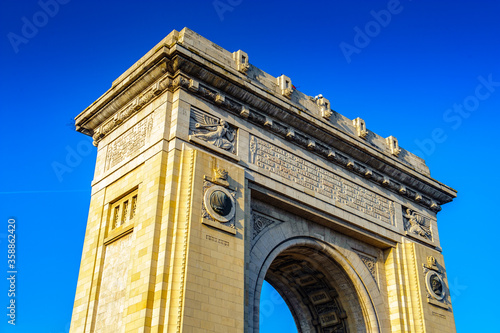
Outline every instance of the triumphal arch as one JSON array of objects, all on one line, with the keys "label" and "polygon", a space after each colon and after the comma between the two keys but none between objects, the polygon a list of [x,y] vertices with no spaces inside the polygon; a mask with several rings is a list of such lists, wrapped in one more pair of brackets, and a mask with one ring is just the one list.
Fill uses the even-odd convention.
[{"label": "triumphal arch", "polygon": [[92,137],[97,148],[97,158],[87,227],[70,332],[259,332],[260,289],[266,280],[280,293],[291,311],[299,332],[455,332],[447,275],[441,251],[436,215],[443,205],[457,196],[453,189],[431,178],[424,160],[399,147],[396,137],[384,138],[369,130],[362,118],[349,119],[334,111],[327,95],[308,96],[295,89],[291,78],[284,75],[274,77],[251,65],[249,55],[240,50],[232,53],[186,28],[171,33],[116,80],[108,91],[76,117],[76,130]]}]

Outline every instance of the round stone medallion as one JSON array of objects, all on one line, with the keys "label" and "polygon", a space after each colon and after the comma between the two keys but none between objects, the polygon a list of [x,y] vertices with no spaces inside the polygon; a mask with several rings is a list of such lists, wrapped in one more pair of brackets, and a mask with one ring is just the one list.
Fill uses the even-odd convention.
[{"label": "round stone medallion", "polygon": [[223,223],[232,220],[235,214],[235,203],[233,198],[229,191],[225,188],[220,186],[212,186],[205,192],[204,199],[204,204],[206,209],[211,217],[215,220]]},{"label": "round stone medallion", "polygon": [[443,300],[446,294],[444,286],[444,283],[441,276],[437,272],[433,271],[429,271],[426,276],[426,283],[427,289],[431,296],[438,300]]}]

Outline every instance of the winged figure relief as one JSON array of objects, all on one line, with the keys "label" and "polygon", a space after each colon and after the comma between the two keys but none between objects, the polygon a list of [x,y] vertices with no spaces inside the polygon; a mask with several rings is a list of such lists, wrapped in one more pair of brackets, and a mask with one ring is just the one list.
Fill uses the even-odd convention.
[{"label": "winged figure relief", "polygon": [[405,224],[405,229],[413,233],[417,234],[430,240],[432,240],[432,234],[430,228],[430,221],[423,216],[409,209],[406,209],[406,214],[403,215],[406,219]]},{"label": "winged figure relief", "polygon": [[212,144],[219,148],[223,149],[232,153],[234,153],[235,147],[234,140],[235,142],[235,131],[226,121],[204,115],[199,112],[192,112],[190,122],[190,129],[193,136]]}]

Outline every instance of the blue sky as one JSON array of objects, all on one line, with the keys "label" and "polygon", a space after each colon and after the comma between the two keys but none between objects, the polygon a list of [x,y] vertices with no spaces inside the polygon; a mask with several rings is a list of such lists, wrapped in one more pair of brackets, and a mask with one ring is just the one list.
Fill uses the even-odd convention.
[{"label": "blue sky", "polygon": [[[401,146],[425,158],[434,178],[458,190],[458,199],[444,206],[438,217],[439,231],[452,297],[458,332],[499,332],[495,319],[500,291],[495,282],[500,270],[493,260],[498,254],[498,217],[495,212],[500,174],[496,169],[500,161],[497,142],[500,119],[500,22],[500,1],[334,1],[282,2],[239,0],[193,1],[59,1],[58,7],[43,5],[50,2],[3,0],[0,15],[0,79],[2,153],[0,195],[0,253],[2,272],[0,286],[0,332],[68,332],[84,236],[96,150],[91,147],[91,139],[73,130],[72,119],[108,89],[116,78],[172,30],[188,27],[231,52],[241,49],[248,53],[250,63],[275,76],[288,75],[298,90],[310,95],[322,94],[331,101],[333,109],[350,118],[363,117],[369,129],[385,137],[391,135],[397,137]],[[17,247],[17,324],[15,328],[7,324],[7,247],[8,218],[16,219]],[[266,290],[264,295],[275,307],[265,318],[266,331],[280,331],[284,326],[272,327],[287,309]]]}]

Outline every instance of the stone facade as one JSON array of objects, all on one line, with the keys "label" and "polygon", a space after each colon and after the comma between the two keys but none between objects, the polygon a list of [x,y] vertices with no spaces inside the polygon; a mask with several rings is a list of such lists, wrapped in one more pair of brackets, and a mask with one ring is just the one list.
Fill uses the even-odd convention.
[{"label": "stone facade", "polygon": [[285,299],[301,332],[456,332],[447,279],[440,245],[436,215],[441,206],[457,196],[454,190],[431,178],[424,160],[399,147],[396,137],[383,138],[368,130],[362,118],[351,120],[332,110],[330,101],[322,96],[308,96],[296,90],[288,76],[273,77],[250,64],[248,55],[242,51],[231,53],[186,28],[170,34],[114,82],[109,90],[76,118],[76,130],[93,137],[98,152],[91,201],[70,332],[258,332],[260,291],[264,280],[272,284]]}]

